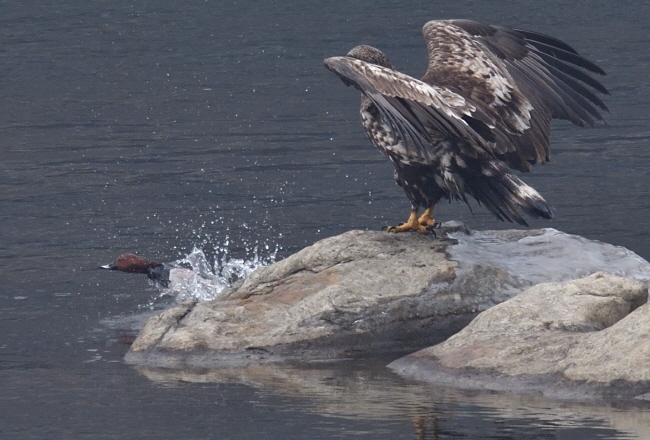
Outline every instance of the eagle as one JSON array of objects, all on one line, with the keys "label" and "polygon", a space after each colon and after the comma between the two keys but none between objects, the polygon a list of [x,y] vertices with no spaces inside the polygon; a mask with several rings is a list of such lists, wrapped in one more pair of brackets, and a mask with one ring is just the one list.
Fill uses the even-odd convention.
[{"label": "eagle", "polygon": [[[517,177],[514,171],[529,172],[534,164],[548,162],[550,158],[549,140],[551,119],[565,119],[578,126],[592,126],[603,119],[601,112],[609,110],[597,94],[610,94],[590,73],[605,75],[604,71],[565,42],[542,33],[482,24],[468,20],[428,21],[422,29],[428,52],[428,67],[423,77],[419,80],[398,71],[384,53],[374,47],[362,45],[353,48],[347,55],[324,59],[325,66],[348,86],[352,85],[361,92],[361,111],[362,124],[371,142],[394,165],[396,182],[405,191],[412,208],[408,220],[398,226],[387,227],[389,232],[418,231],[427,234],[436,224],[433,214],[434,206],[443,199],[468,202],[468,195],[485,207],[498,219],[528,226],[523,214],[536,218],[553,218],[553,208],[537,191]],[[419,217],[420,208],[426,209]]]}]

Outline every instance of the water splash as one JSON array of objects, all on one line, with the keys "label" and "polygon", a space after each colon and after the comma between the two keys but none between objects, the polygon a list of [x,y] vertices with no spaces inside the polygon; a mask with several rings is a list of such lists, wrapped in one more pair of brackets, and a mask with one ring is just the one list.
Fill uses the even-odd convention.
[{"label": "water splash", "polygon": [[174,296],[177,302],[181,302],[194,300],[199,301],[208,301],[218,298],[223,290],[238,280],[247,277],[251,272],[260,267],[272,264],[275,260],[280,248],[277,244],[273,250],[269,244],[257,245],[246,249],[246,257],[238,258],[231,256],[231,252],[228,247],[230,241],[226,240],[225,244],[219,247],[212,264],[202,248],[196,247],[188,254],[182,258],[169,264],[169,287],[161,289],[160,296]]},{"label": "water splash", "polygon": [[[254,196],[253,206],[239,206],[242,211],[248,210],[251,215],[245,222],[233,222],[232,218],[223,215],[223,211],[218,204],[184,217],[176,223],[168,220],[170,224],[175,224],[177,235],[171,249],[177,252],[177,260],[165,264],[169,271],[169,288],[164,288],[154,283],[152,287],[160,292],[159,297],[174,297],[177,302],[192,301],[208,301],[218,298],[222,291],[238,280],[246,277],[256,268],[272,264],[281,248],[277,243],[284,235],[274,230],[273,223],[269,221],[269,213],[265,206],[260,206]],[[156,299],[145,307],[153,307]],[[192,252],[186,252],[192,246]]]}]

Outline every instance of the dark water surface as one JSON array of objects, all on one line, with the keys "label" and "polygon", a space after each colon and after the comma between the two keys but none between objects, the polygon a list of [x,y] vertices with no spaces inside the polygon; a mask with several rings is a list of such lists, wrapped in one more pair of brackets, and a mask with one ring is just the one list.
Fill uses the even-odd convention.
[{"label": "dark water surface", "polygon": [[[384,369],[385,359],[309,367],[264,367],[235,371],[168,375],[130,368],[121,362],[131,330],[127,317],[141,316],[157,293],[143,279],[94,270],[124,251],[170,261],[200,246],[208,251],[246,258],[255,247],[280,246],[280,258],[316,241],[357,227],[375,229],[404,220],[410,205],[393,182],[391,165],[372,149],[359,124],[357,96],[321,65],[325,57],[344,54],[360,42],[380,47],[404,71],[418,77],[425,69],[425,49],[419,28],[433,18],[466,18],[544,32],[564,39],[610,74],[602,80],[612,93],[606,125],[582,130],[565,123],[554,123],[552,163],[524,177],[556,207],[556,221],[533,221],[531,227],[550,227],[627,247],[650,259],[649,214],[650,72],[650,5],[646,2],[585,1],[308,2],[116,2],[0,1],[0,438],[120,438],[327,439],[336,438],[411,439],[415,438],[532,439],[650,438],[650,413],[643,408],[555,402],[529,397],[438,389],[400,379]],[[504,228],[480,207],[473,214],[457,203],[439,209],[440,220],[461,219],[475,229]]]}]

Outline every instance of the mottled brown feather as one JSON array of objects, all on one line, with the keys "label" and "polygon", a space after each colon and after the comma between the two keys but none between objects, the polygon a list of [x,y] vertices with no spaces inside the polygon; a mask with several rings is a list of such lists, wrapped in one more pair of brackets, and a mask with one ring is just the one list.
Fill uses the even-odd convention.
[{"label": "mottled brown feather", "polygon": [[577,125],[591,125],[602,118],[599,110],[607,109],[596,93],[608,93],[605,87],[581,69],[600,74],[604,73],[599,67],[582,57],[569,45],[552,37],[529,31],[515,30],[463,20],[430,21],[422,27],[429,54],[429,66],[423,78],[419,80],[399,72],[382,52],[370,46],[357,46],[344,57],[333,57],[325,60],[326,67],[339,76],[346,85],[352,85],[362,92],[361,112],[363,125],[372,143],[394,164],[396,181],[404,189],[414,208],[434,206],[441,198],[466,201],[469,194],[485,206],[499,219],[527,225],[519,210],[535,217],[553,218],[552,209],[539,193],[519,179],[511,170],[530,171],[533,164],[547,162],[550,156],[549,141],[551,119],[567,119]]}]

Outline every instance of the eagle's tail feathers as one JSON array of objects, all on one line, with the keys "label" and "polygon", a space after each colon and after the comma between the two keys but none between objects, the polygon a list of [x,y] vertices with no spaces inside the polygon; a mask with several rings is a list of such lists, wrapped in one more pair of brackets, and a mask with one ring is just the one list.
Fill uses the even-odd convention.
[{"label": "eagle's tail feathers", "polygon": [[468,173],[462,176],[465,184],[465,188],[479,203],[485,205],[499,220],[515,222],[525,226],[529,226],[520,212],[522,211],[534,218],[540,218],[552,219],[554,214],[552,208],[536,190],[519,179],[506,165],[499,161],[494,160],[483,166],[482,173]]}]

